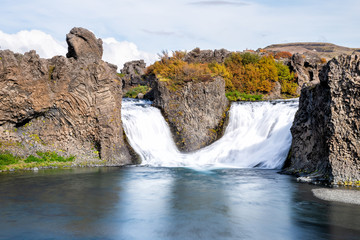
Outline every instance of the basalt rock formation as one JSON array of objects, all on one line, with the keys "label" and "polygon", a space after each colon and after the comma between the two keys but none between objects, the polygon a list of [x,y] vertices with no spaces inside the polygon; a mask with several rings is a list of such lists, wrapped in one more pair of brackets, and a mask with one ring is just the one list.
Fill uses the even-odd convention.
[{"label": "basalt rock formation", "polygon": [[319,82],[306,84],[301,93],[299,105],[299,109],[297,113],[291,130],[293,138],[290,154],[290,165],[286,171],[304,176],[299,180],[308,181],[325,181],[333,184],[360,185],[360,55],[343,55],[332,60],[321,70],[320,75]]},{"label": "basalt rock formation", "polygon": [[62,56],[56,56],[51,59],[42,59],[33,51],[28,52],[23,55],[14,53],[8,50],[0,51],[0,150],[5,150],[17,155],[24,156],[34,154],[38,151],[55,151],[61,155],[75,155],[78,162],[99,163],[107,165],[121,165],[131,163],[131,159],[124,141],[121,119],[122,84],[116,73],[117,66],[101,61],[102,51],[102,40],[96,38],[92,32],[82,28],[73,28],[67,36],[69,51],[66,58]]},{"label": "basalt rock formation", "polygon": [[296,93],[300,94],[301,90],[305,83],[308,83],[315,84],[319,82],[319,74],[321,70],[324,65],[324,62],[322,62],[321,58],[314,54],[309,53],[305,55],[303,54],[295,53],[287,64],[292,72],[295,72],[297,76],[297,82],[299,86]]},{"label": "basalt rock formation", "polygon": [[176,143],[180,150],[187,152],[196,150],[208,145],[218,139],[222,134],[222,130],[228,109],[229,103],[225,95],[225,83],[222,78],[218,77],[207,81],[197,82],[184,82],[182,86],[172,87],[168,82],[155,79],[153,86],[154,105],[161,109],[171,128]]},{"label": "basalt rock formation", "polygon": [[186,54],[184,59],[186,62],[193,63],[210,63],[212,62],[223,63],[227,57],[231,54],[231,52],[225,49],[214,50],[201,50],[198,48],[196,48]]},{"label": "basalt rock formation", "polygon": [[146,64],[143,60],[134,60],[136,61],[132,61],[125,63],[123,69],[121,70],[123,85],[124,92],[134,86],[141,85],[146,85],[147,81],[143,78],[144,74],[145,74]]}]

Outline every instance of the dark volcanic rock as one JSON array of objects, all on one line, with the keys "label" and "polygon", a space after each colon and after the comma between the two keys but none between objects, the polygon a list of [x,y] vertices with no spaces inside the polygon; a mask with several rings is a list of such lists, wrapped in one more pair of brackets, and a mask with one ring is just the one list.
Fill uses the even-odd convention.
[{"label": "dark volcanic rock", "polygon": [[293,140],[291,149],[290,166],[286,170],[293,173],[308,173],[310,180],[323,180],[337,184],[359,184],[360,178],[360,55],[351,55],[347,56],[343,55],[332,60],[324,67],[320,74],[320,83],[308,84],[303,89],[301,93],[299,109],[296,115],[291,131],[293,136]]},{"label": "dark volcanic rock", "polygon": [[209,81],[203,82],[186,82],[183,86],[179,86],[175,89],[167,84],[169,82],[163,81],[155,80],[153,88],[154,100],[154,105],[160,108],[165,116],[172,130],[175,141],[178,147],[185,152],[196,150],[208,145],[220,137],[222,133],[222,128],[226,115],[228,109],[229,103],[225,95],[225,81],[221,78],[216,78]]},{"label": "dark volcanic rock", "polygon": [[69,58],[58,56],[48,59],[41,59],[34,50],[24,54],[15,54],[8,50],[0,51],[0,150],[6,150],[18,155],[25,156],[36,153],[36,151],[55,151],[63,155],[75,155],[78,162],[99,163],[103,160],[108,164],[123,165],[131,162],[128,151],[125,145],[121,120],[121,107],[122,95],[121,82],[116,73],[116,66],[106,63],[100,59],[102,52],[101,41],[97,40],[93,34],[84,29],[73,29],[68,35],[69,49],[71,44],[73,51],[68,53]]},{"label": "dark volcanic rock", "polygon": [[81,58],[85,58],[89,61],[90,60],[97,61],[102,59],[103,50],[102,43],[102,39],[97,39],[93,33],[86,29],[82,28],[72,28],[70,33],[66,35],[66,39],[68,46],[68,52],[66,56],[70,59],[72,57],[76,59]]},{"label": "dark volcanic rock", "polygon": [[228,57],[231,53],[231,52],[225,49],[214,50],[201,50],[198,48],[193,49],[193,50],[186,54],[184,59],[186,62],[193,63],[208,63],[215,62],[220,63],[224,62],[226,57]]},{"label": "dark volcanic rock", "polygon": [[312,84],[320,82],[319,77],[319,73],[322,68],[324,64],[321,62],[321,58],[314,54],[309,54],[309,53],[305,55],[296,53],[292,57],[289,63],[288,64],[290,68],[290,70],[296,73],[297,75],[297,80],[299,87],[297,91],[298,95],[300,92],[304,84],[307,83],[312,82]]},{"label": "dark volcanic rock", "polygon": [[147,82],[143,79],[143,75],[145,74],[146,64],[143,60],[134,60],[136,61],[132,61],[125,63],[123,68],[121,72],[124,76],[122,77],[123,81],[123,89],[128,89],[132,87],[133,86],[142,85],[146,85]]}]

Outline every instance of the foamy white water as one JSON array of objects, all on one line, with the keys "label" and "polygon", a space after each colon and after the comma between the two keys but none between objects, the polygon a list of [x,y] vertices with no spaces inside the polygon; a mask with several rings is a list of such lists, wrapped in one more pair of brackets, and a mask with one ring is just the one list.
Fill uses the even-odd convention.
[{"label": "foamy white water", "polygon": [[236,168],[251,168],[256,167],[272,169],[281,168],[287,156],[291,143],[291,135],[290,130],[298,105],[298,100],[284,101],[262,102],[251,102],[233,103],[230,109],[230,114],[229,123],[223,137],[209,146],[191,153],[181,153],[177,148],[174,142],[168,125],[158,109],[150,106],[150,102],[141,100],[132,100],[124,99],[122,110],[122,118],[124,129],[130,144],[141,157],[143,165],[170,167],[189,167],[199,169],[225,168],[229,167]]}]

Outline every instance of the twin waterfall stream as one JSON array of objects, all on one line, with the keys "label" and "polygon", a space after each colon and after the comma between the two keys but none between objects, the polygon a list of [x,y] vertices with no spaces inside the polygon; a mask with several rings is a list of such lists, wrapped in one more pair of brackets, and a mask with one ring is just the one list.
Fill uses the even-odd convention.
[{"label": "twin waterfall stream", "polygon": [[291,136],[290,129],[296,112],[298,107],[298,100],[277,101],[265,102],[242,102],[232,103],[230,110],[229,123],[222,138],[210,145],[197,151],[189,153],[181,153],[177,148],[174,142],[168,125],[158,109],[151,106],[151,102],[143,100],[124,99],[122,109],[122,119],[125,132],[130,144],[133,148],[140,156],[142,161],[142,165],[162,167],[186,167],[201,170],[207,170],[221,168],[252,168],[256,167],[266,169],[276,169],[281,168],[287,156],[291,143]]}]

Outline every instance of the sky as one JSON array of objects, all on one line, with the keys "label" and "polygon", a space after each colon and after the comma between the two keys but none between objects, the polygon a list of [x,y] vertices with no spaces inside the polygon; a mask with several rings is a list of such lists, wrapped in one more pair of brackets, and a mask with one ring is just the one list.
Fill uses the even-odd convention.
[{"label": "sky", "polygon": [[104,40],[104,54],[103,59],[117,65],[121,68],[126,61],[144,59],[149,64],[157,59],[157,54],[165,50],[170,52],[176,50],[190,50],[196,47],[203,49],[217,49],[224,48],[234,51],[262,48],[272,44],[295,42],[327,42],[349,47],[360,47],[360,32],[358,28],[360,21],[360,0],[354,0],[100,0],[15,0],[0,0],[1,5],[0,12],[0,50],[7,49],[17,52],[23,53],[34,48],[41,57],[49,58],[55,55],[65,55],[67,51],[67,46],[65,41],[66,35],[73,27],[85,27]]}]

